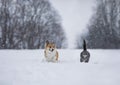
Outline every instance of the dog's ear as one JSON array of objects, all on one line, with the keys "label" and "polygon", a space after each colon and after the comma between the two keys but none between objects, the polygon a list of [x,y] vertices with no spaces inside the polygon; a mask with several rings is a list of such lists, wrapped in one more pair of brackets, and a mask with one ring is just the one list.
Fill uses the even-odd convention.
[{"label": "dog's ear", "polygon": [[46,39],[46,45],[50,44],[49,43],[48,39],[47,41]]}]

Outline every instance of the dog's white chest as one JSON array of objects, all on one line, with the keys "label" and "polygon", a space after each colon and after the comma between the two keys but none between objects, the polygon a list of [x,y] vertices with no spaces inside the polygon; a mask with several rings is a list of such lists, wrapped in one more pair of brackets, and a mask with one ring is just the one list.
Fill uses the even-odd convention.
[{"label": "dog's white chest", "polygon": [[46,57],[47,61],[55,61],[56,59],[56,51],[52,51],[54,52],[48,52],[47,55],[47,59]]},{"label": "dog's white chest", "polygon": [[53,50],[53,52],[48,52],[48,57],[52,57],[50,58],[55,57],[55,53],[56,54]]}]

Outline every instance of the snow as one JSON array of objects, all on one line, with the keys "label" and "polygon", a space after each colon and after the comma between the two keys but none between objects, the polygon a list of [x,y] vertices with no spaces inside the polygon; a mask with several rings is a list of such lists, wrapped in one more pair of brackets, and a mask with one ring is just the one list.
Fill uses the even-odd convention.
[{"label": "snow", "polygon": [[65,50],[61,49],[63,50],[58,50],[60,58],[58,63],[54,63],[50,62],[51,63],[46,62],[44,58],[44,50],[0,50],[0,85],[120,85],[120,73],[119,75],[120,69],[120,50],[87,50],[91,53],[90,62],[88,63],[81,63],[79,62],[79,58],[80,52],[83,50]]}]

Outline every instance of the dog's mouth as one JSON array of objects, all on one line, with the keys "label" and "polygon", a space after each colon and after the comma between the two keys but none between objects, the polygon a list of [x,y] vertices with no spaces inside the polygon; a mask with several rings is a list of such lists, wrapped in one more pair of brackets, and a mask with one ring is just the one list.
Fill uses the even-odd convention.
[{"label": "dog's mouth", "polygon": [[48,50],[52,52],[55,50],[52,48],[50,49]]}]

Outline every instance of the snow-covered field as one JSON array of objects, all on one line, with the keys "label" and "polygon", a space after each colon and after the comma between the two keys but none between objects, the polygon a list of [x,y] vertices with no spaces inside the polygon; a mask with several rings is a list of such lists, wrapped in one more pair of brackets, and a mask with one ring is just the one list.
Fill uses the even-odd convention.
[{"label": "snow-covered field", "polygon": [[89,50],[89,51],[91,54],[90,62],[88,63],[81,63],[79,62],[79,58],[80,52],[83,50],[59,50],[58,49],[60,58],[58,63],[49,63],[44,60],[44,51],[42,50],[0,50],[0,85],[120,85],[120,50]]}]

